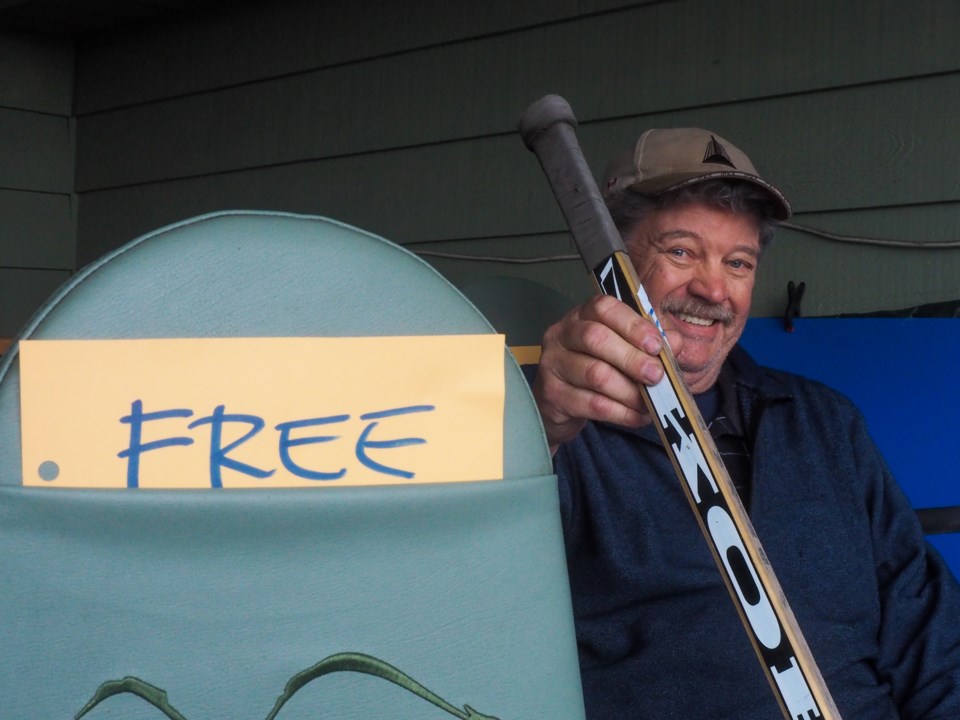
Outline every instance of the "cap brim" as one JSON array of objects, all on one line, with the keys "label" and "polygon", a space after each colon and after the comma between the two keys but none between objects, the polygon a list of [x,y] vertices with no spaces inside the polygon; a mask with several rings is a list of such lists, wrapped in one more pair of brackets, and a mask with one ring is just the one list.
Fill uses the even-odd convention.
[{"label": "cap brim", "polygon": [[774,186],[753,174],[730,169],[723,169],[714,171],[697,173],[679,173],[662,175],[652,179],[638,182],[629,186],[630,190],[649,195],[656,195],[709,180],[714,179],[740,180],[754,184],[767,192],[773,202],[773,217],[779,221],[787,220],[792,214],[791,205],[784,195]]}]

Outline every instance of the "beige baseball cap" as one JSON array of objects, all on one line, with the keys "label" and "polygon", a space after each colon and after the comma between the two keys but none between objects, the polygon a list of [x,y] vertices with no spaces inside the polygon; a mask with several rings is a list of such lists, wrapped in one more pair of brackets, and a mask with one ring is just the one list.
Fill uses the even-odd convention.
[{"label": "beige baseball cap", "polygon": [[628,189],[644,195],[653,195],[712,179],[734,179],[752,183],[767,191],[773,204],[773,217],[778,220],[786,220],[792,213],[789,202],[781,191],[761,177],[747,155],[731,143],[713,132],[698,128],[677,128],[673,129],[653,129],[645,131],[633,146],[613,160],[605,170],[602,194],[606,197],[622,189]]}]

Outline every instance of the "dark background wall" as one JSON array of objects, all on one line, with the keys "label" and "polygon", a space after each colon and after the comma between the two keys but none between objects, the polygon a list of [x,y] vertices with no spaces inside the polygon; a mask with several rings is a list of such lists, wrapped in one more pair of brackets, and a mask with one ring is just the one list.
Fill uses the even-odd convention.
[{"label": "dark background wall", "polygon": [[0,341],[11,336],[30,314],[55,288],[69,277],[76,264],[76,202],[73,194],[75,142],[71,108],[73,84],[73,46],[69,39],[19,34],[0,34]]},{"label": "dark background wall", "polygon": [[[578,115],[585,155],[598,174],[608,156],[649,126],[705,125],[747,149],[760,168],[791,196],[800,227],[783,228],[763,264],[753,313],[762,317],[783,313],[788,280],[806,281],[805,315],[824,315],[899,308],[960,298],[960,249],[944,247],[960,239],[960,131],[956,120],[960,91],[960,5],[950,0],[855,0],[619,2],[615,0],[514,0],[323,3],[302,0],[208,3],[98,28],[56,33],[7,29],[0,37],[0,335],[8,338],[67,272],[143,233],[191,215],[227,208],[260,208],[326,215],[383,235],[423,256],[480,302],[547,288],[556,309],[591,292],[544,179],[515,132],[516,117],[531,102],[549,91],[565,95]],[[882,242],[841,242],[825,234],[878,239]]]}]

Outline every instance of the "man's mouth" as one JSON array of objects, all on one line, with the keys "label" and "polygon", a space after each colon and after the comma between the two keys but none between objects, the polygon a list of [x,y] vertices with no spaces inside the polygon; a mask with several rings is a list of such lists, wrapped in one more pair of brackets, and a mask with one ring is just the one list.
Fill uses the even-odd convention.
[{"label": "man's mouth", "polygon": [[734,315],[731,310],[720,304],[712,304],[703,302],[690,298],[681,299],[675,298],[667,298],[663,303],[660,310],[661,314],[669,313],[682,322],[687,324],[710,329],[715,323],[730,324],[734,319]]},{"label": "man's mouth", "polygon": [[712,326],[717,320],[687,314],[685,313],[674,313],[677,318],[684,322],[695,325],[706,327]]}]

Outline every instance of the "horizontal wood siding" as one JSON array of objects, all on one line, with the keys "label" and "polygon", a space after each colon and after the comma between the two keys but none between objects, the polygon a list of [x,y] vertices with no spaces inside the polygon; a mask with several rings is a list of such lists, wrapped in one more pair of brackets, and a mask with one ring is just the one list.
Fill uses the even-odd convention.
[{"label": "horizontal wood siding", "polygon": [[[119,185],[378,151],[515,132],[516,117],[533,100],[547,92],[560,92],[571,102],[581,123],[636,117],[635,128],[688,108],[686,118],[709,120],[711,108],[779,96],[953,71],[960,66],[960,5],[941,3],[947,12],[928,27],[921,22],[924,13],[904,10],[903,3],[880,2],[867,19],[900,27],[899,32],[861,29],[851,37],[851,18],[836,17],[843,8],[831,2],[771,3],[760,0],[739,0],[723,3],[679,2],[635,8],[616,13],[357,62],[258,81],[237,78],[238,85],[82,117],[78,159],[78,191]],[[799,117],[789,141],[801,145],[805,117]],[[639,43],[637,29],[647,27],[650,37]],[[860,102],[870,89],[845,104]],[[741,19],[753,17],[756,23],[744,26]],[[739,115],[764,109],[754,106]],[[119,67],[131,64],[118,57]]]},{"label": "horizontal wood siding", "polygon": [[[253,82],[432,47],[514,32],[519,29],[572,20],[582,16],[645,4],[644,0],[473,0],[410,0],[401,3],[389,0],[343,3],[289,0],[271,3],[249,0],[201,12],[190,20],[177,16],[157,27],[115,35],[84,39],[77,65],[77,112],[82,114]],[[148,83],[141,69],[148,63],[152,69]]]},{"label": "horizontal wood siding", "polygon": [[0,136],[6,140],[0,144],[0,188],[69,194],[73,187],[73,145],[71,121],[68,116],[51,115],[23,109],[11,109],[0,107]]},{"label": "horizontal wood siding", "polygon": [[[486,256],[570,256],[562,220],[536,164],[515,133],[516,118],[526,105],[549,91],[567,96],[578,115],[585,155],[598,174],[608,156],[649,126],[704,125],[745,147],[763,171],[791,196],[799,222],[834,233],[885,237],[919,243],[958,239],[960,145],[954,141],[960,98],[960,5],[944,0],[769,3],[764,0],[623,2],[431,2],[363,4],[366,11],[291,0],[265,6],[237,5],[230,13],[82,43],[77,57],[77,190],[80,195],[78,257],[84,262],[156,227],[204,212],[228,208],[272,209],[326,215],[383,235],[414,250]],[[810,315],[903,307],[959,297],[960,249],[904,249],[840,243],[815,235],[782,228],[762,267],[754,314],[781,314],[789,279],[806,281],[804,309]],[[577,259],[522,263],[426,256],[457,284],[501,276],[525,278],[577,300],[590,292]]]},{"label": "horizontal wood siding", "polygon": [[23,33],[0,32],[0,107],[28,109],[38,113],[46,113],[66,117],[72,113],[73,46],[71,42]]},{"label": "horizontal wood siding", "polygon": [[73,210],[70,195],[65,193],[48,193],[24,191],[0,190],[0,266],[8,268],[72,270],[74,263]]},{"label": "horizontal wood siding", "polygon": [[71,114],[73,66],[73,45],[69,40],[24,34],[0,33],[0,245],[0,338],[8,338],[17,332],[48,295],[69,276],[75,265],[76,235],[76,206],[73,199],[74,167],[74,124]]},{"label": "horizontal wood siding", "polygon": [[30,318],[57,289],[70,278],[71,273],[66,271],[50,270],[25,270],[0,268],[0,320],[0,338],[12,338],[24,327]]}]

